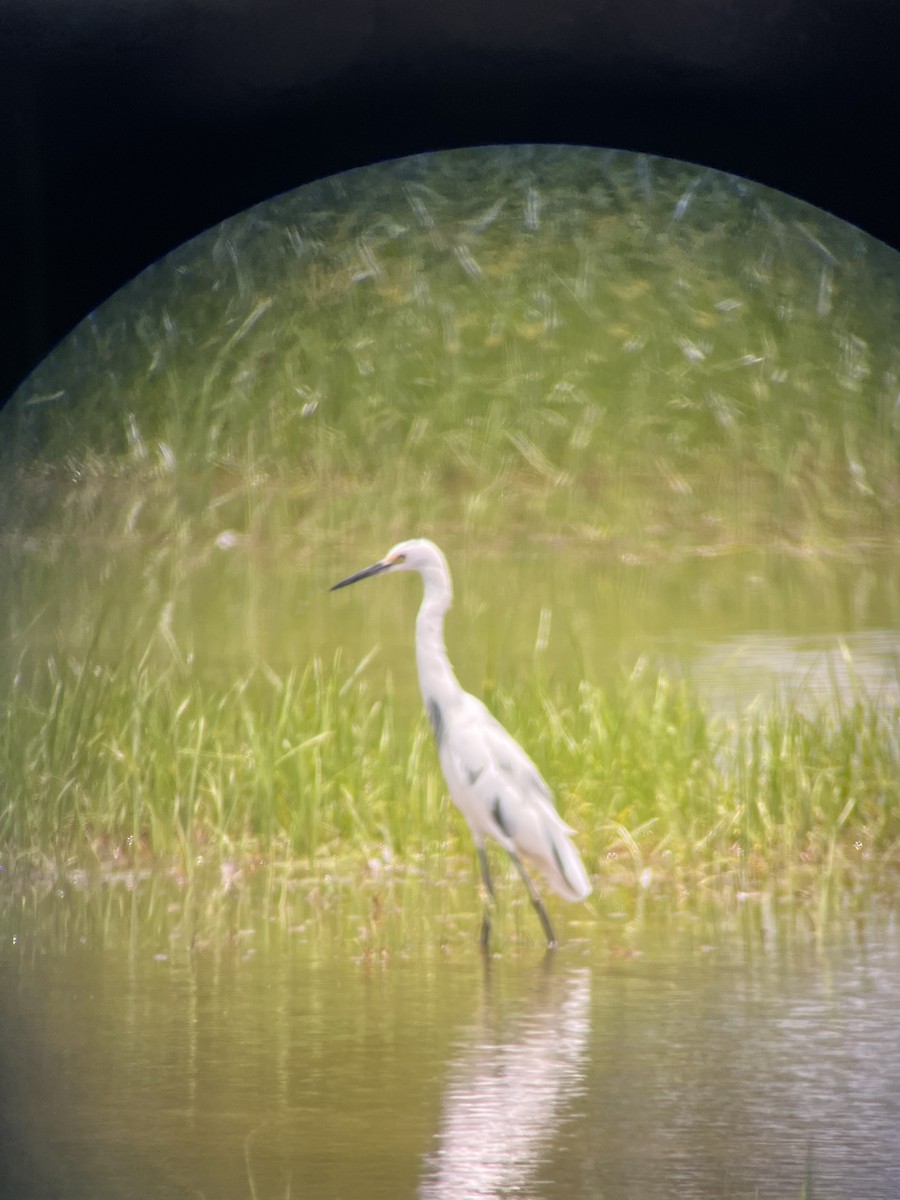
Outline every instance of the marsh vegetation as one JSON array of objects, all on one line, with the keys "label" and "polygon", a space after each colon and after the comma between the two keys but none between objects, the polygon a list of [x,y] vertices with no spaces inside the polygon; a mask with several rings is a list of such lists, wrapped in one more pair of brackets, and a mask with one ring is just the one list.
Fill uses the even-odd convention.
[{"label": "marsh vegetation", "polygon": [[[303,189],[227,222],[154,266],[80,326],[22,389],[4,415],[3,533],[3,860],[49,871],[167,862],[189,876],[199,862],[419,864],[432,877],[467,851],[461,823],[450,813],[414,690],[409,640],[416,597],[388,590],[368,597],[362,617],[325,594],[326,584],[377,557],[399,536],[428,535],[444,545],[457,572],[458,602],[447,635],[464,684],[483,696],[541,765],[601,882],[733,894],[771,887],[826,897],[834,886],[893,887],[898,857],[898,646],[900,500],[896,257],[860,233],[755,185],[676,164],[592,151],[527,149],[465,152],[386,165]],[[698,686],[700,654],[763,632],[782,638],[784,691],[719,667],[714,688]],[[842,666],[812,696],[801,687],[811,655]],[[875,646],[874,664],[855,665],[857,645]]]},{"label": "marsh vegetation", "polygon": [[[527,147],[463,151],[369,168],[271,201],[173,252],[78,327],[17,394],[0,423],[0,1128],[0,1190],[11,1195],[285,1197],[631,1196],[889,1198],[897,1196],[897,889],[900,860],[900,280],[897,255],[817,211],[738,179],[625,153]],[[351,600],[327,587],[414,535],[431,536],[446,551],[456,584],[446,643],[462,684],[485,699],[550,780],[597,887],[583,906],[550,900],[562,946],[545,958],[524,888],[499,874],[493,955],[477,954],[480,901],[471,839],[447,798],[416,684],[411,642],[419,581],[386,579]]]}]

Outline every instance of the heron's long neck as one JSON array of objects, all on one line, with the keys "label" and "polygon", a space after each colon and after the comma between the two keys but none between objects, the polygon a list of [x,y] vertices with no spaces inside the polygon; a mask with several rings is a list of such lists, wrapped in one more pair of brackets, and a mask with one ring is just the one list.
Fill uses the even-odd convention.
[{"label": "heron's long neck", "polygon": [[437,723],[440,719],[432,710],[432,705],[437,705],[439,714],[444,712],[459,694],[461,690],[447,656],[443,638],[444,616],[451,603],[450,582],[425,576],[425,594],[417,616],[416,625],[416,658],[421,692],[433,726],[437,735]]}]

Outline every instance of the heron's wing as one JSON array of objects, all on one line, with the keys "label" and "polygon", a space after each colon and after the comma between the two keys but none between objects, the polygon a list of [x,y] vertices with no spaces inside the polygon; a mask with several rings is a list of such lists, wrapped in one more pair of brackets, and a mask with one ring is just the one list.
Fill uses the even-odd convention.
[{"label": "heron's wing", "polygon": [[512,853],[525,856],[538,865],[553,888],[568,898],[582,898],[591,890],[582,862],[567,835],[572,831],[556,811],[549,788],[530,758],[491,714],[474,697],[466,696],[443,732],[440,747],[441,762],[453,798],[478,841],[490,836]]},{"label": "heron's wing", "polygon": [[[538,815],[553,829],[563,833],[572,833],[555,808],[551,791],[532,760],[478,699],[467,694],[444,733],[439,753],[454,799],[474,829],[473,816],[481,832],[495,836],[518,825],[526,811]],[[485,816],[497,810],[506,815],[506,820]]]},{"label": "heron's wing", "polygon": [[555,806],[552,791],[529,756],[508,732],[480,701],[476,700],[485,718],[484,733],[490,752],[501,770],[512,777],[516,785],[536,808],[558,828],[567,833],[573,832],[572,828],[563,821]]}]

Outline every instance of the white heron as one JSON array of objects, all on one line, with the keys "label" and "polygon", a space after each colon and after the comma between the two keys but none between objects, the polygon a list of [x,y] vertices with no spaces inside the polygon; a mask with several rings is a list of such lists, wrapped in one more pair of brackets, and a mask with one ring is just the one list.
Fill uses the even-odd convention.
[{"label": "white heron", "polygon": [[[522,857],[538,867],[552,890],[569,901],[582,901],[591,893],[591,885],[580,857],[569,837],[573,830],[564,822],[555,808],[550,789],[527,754],[478,699],[462,690],[447,656],[443,638],[443,622],[452,600],[451,576],[444,555],[434,543],[423,538],[398,543],[379,561],[332,586],[332,591],[384,572],[419,572],[424,586],[424,596],[416,619],[416,656],[420,688],[450,795],[465,819],[474,838],[489,904],[495,898],[484,841],[490,836],[506,850],[521,875],[551,948],[558,944],[543,902],[523,865]],[[487,948],[490,936],[490,909],[485,907],[480,943]]]}]

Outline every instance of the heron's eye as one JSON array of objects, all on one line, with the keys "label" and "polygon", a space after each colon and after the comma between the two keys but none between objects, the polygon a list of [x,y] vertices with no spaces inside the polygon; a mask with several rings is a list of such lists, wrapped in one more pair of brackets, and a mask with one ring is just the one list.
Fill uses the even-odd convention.
[{"label": "heron's eye", "polygon": [[405,562],[406,558],[406,555],[401,553],[396,555],[393,560],[392,560],[394,564],[399,564]]}]

